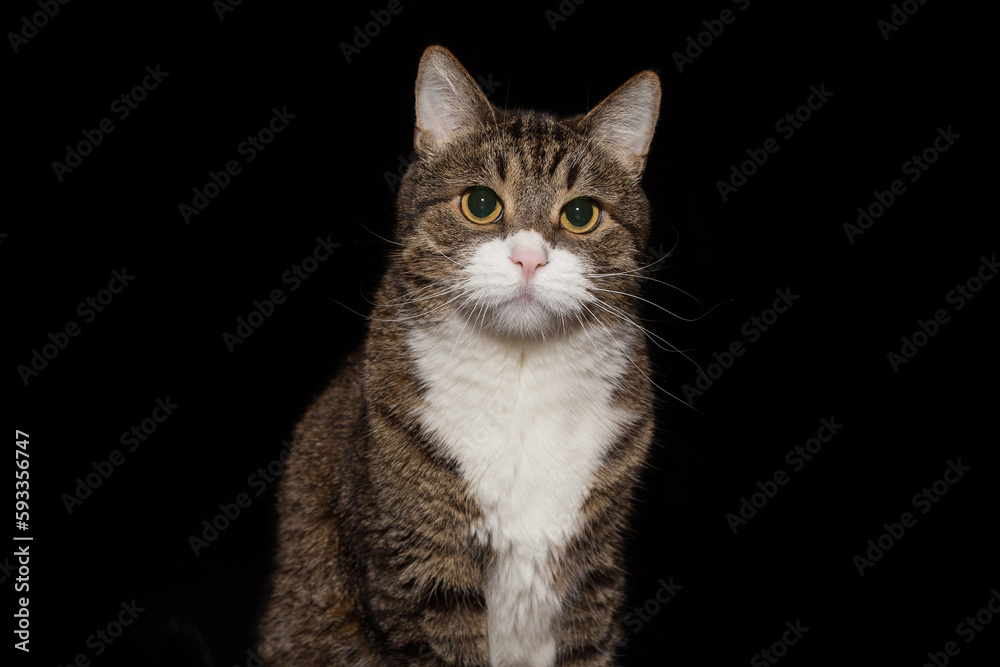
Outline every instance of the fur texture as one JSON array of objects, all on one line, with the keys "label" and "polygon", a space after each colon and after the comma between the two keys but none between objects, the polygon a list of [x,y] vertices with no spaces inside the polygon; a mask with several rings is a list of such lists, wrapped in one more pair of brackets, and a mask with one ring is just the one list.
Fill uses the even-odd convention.
[{"label": "fur texture", "polygon": [[[654,432],[646,345],[634,326],[641,256],[649,233],[649,207],[639,185],[659,106],[659,80],[651,71],[638,74],[586,115],[561,120],[545,113],[494,108],[450,52],[431,46],[420,61],[417,88],[416,160],[404,178],[397,202],[396,250],[378,293],[366,344],[346,360],[332,384],[301,420],[279,493],[279,530],[273,590],[262,619],[260,652],[269,665],[610,665],[621,639],[622,547],[628,507]],[[492,188],[504,207],[497,221],[479,225],[462,214],[461,198],[473,185]],[[588,233],[575,233],[559,223],[563,207],[576,197],[588,197],[602,208],[600,222]]]}]

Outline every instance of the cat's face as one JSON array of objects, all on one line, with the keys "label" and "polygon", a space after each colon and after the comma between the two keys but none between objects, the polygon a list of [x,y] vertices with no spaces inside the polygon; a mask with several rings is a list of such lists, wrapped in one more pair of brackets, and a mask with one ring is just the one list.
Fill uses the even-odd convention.
[{"label": "cat's face", "polygon": [[658,110],[659,86],[655,73],[638,74],[587,115],[562,120],[541,113],[494,109],[462,66],[446,50],[432,46],[423,57],[417,84],[417,159],[407,171],[397,202],[399,252],[394,265],[404,283],[408,312],[426,320],[460,319],[469,327],[516,339],[540,338],[577,328],[586,323],[618,324],[632,309],[649,228],[648,204],[639,183]]}]

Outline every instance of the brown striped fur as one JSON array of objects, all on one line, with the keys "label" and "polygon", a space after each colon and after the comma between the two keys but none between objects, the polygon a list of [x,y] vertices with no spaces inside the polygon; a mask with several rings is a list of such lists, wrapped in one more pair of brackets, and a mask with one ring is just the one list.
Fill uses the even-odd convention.
[{"label": "brown striped fur", "polygon": [[[649,205],[639,185],[646,154],[620,155],[596,138],[616,116],[607,101],[589,115],[560,119],[544,113],[493,108],[449,52],[432,46],[423,58],[450,58],[465,77],[457,79],[484,118],[480,126],[440,148],[427,128],[417,134],[418,159],[407,171],[397,200],[397,245],[378,294],[364,348],[347,358],[333,381],[296,427],[294,448],[280,486],[278,542],[272,592],[260,623],[260,654],[274,667],[334,665],[489,665],[484,589],[495,554],[470,533],[482,516],[454,460],[422,428],[416,415],[423,391],[403,337],[408,329],[456,316],[448,295],[420,300],[407,298],[436,281],[452,280],[457,266],[447,258],[488,236],[534,228],[550,243],[590,256],[607,276],[595,280],[601,287],[625,294],[600,293],[602,300],[634,319],[639,282],[636,276],[649,232]],[[549,555],[555,588],[565,595],[558,636],[557,665],[611,665],[622,636],[621,606],[624,600],[623,543],[628,508],[653,435],[652,396],[644,338],[631,334],[620,337],[634,362],[622,379],[614,399],[636,417],[605,455],[584,507],[585,526],[561,552]],[[573,235],[560,228],[551,216],[572,189],[602,202],[606,217],[592,234]],[[489,184],[506,206],[501,226],[473,225],[463,219],[455,199],[472,184]],[[582,321],[622,328],[622,318],[595,308]],[[546,339],[558,345],[558,331]]]}]

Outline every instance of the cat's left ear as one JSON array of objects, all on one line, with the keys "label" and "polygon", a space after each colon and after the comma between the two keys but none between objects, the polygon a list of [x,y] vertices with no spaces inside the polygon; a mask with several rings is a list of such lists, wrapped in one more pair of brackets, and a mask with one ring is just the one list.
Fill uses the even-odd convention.
[{"label": "cat's left ear", "polygon": [[659,113],[661,94],[659,79],[655,72],[645,71],[634,76],[612,93],[586,115],[581,122],[594,141],[610,152],[638,176],[643,172],[647,155]]},{"label": "cat's left ear", "polygon": [[420,61],[416,86],[416,126],[413,145],[418,152],[433,152],[448,142],[470,130],[478,128],[492,116],[492,107],[477,83],[453,55],[445,47],[431,46],[426,49]]}]

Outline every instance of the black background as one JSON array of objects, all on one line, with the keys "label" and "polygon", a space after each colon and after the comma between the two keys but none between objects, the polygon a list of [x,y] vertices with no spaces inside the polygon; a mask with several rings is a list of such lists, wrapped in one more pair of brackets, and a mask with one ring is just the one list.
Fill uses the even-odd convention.
[{"label": "black background", "polygon": [[[247,477],[276,458],[292,426],[339,361],[365,335],[363,314],[384,264],[394,199],[387,178],[411,152],[414,78],[420,53],[430,43],[448,46],[472,74],[490,83],[494,104],[582,113],[638,70],[652,67],[661,74],[664,102],[645,178],[657,228],[649,261],[675,248],[653,275],[697,297],[651,282],[648,298],[681,318],[649,306],[647,326],[706,368],[775,298],[775,289],[788,289],[800,298],[689,406],[674,398],[695,382],[697,369],[679,354],[657,354],[661,435],[642,491],[630,549],[630,610],[654,599],[662,579],[683,586],[671,601],[639,624],[630,616],[626,664],[746,664],[798,619],[810,630],[780,664],[923,664],[949,640],[960,644],[957,665],[995,664],[1000,638],[997,618],[967,645],[955,625],[984,607],[998,585],[995,446],[997,281],[991,281],[959,311],[945,296],[996,253],[993,126],[981,120],[995,76],[984,71],[987,16],[943,2],[927,2],[886,40],[876,23],[894,12],[889,2],[846,8],[835,3],[685,2],[658,6],[589,0],[551,26],[556,0],[531,7],[409,2],[348,63],[341,49],[386,3],[328,5],[246,1],[220,17],[212,2],[69,2],[15,53],[8,42],[7,202],[0,247],[7,301],[4,334],[11,400],[4,401],[5,424],[30,433],[31,655],[15,651],[18,663],[69,665],[82,652],[98,664],[197,664],[170,653],[172,626],[202,635],[217,665],[245,665],[269,562],[274,483],[196,557],[188,540],[250,485]],[[791,471],[784,454],[814,435],[823,417],[845,425],[735,536],[725,518],[779,469]],[[152,414],[157,397],[181,406],[69,515],[62,497],[121,445],[120,435]],[[852,560],[905,511],[916,512],[916,525],[860,576]],[[907,190],[853,245],[842,228],[897,178]],[[715,184],[772,136],[781,147],[724,203]],[[177,209],[233,158],[244,168],[188,225]],[[222,337],[276,288],[288,298],[231,354]],[[897,373],[886,358],[940,307],[952,317]],[[17,369],[72,319],[82,331],[25,386]],[[116,126],[60,183],[51,166],[107,116]],[[100,657],[86,641],[132,599],[145,610]],[[737,17],[681,73],[672,57],[728,7]],[[284,107],[296,117],[251,164],[236,149]],[[924,516],[910,501],[958,459],[971,468]],[[914,183],[901,166],[949,127],[961,137]],[[833,94],[790,139],[775,132],[775,123],[822,85]],[[89,324],[75,310],[124,267],[135,279]],[[327,236],[340,246],[295,292],[281,277]],[[156,65],[170,74],[122,121],[110,106]],[[39,6],[18,1],[2,26],[16,32]],[[12,600],[15,575],[5,573],[2,586]]]}]

